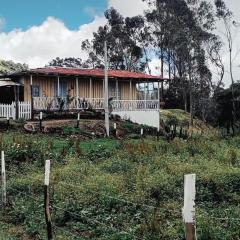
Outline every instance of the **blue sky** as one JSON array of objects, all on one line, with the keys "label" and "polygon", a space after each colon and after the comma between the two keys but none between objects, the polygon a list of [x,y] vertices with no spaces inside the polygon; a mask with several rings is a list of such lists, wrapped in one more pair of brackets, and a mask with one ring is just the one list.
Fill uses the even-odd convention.
[{"label": "blue sky", "polygon": [[[98,30],[99,26],[103,26],[106,22],[104,15],[104,11],[110,7],[114,7],[124,16],[135,16],[142,13],[148,6],[141,0],[0,0],[0,59],[11,60],[15,62],[26,63],[32,68],[45,66],[48,62],[57,57],[79,57],[83,59],[87,58],[87,53],[81,50],[81,42],[87,39],[91,40],[94,32]],[[240,70],[238,66],[240,61],[240,50],[239,46],[240,38],[240,31],[236,31],[234,35],[234,57],[236,53],[234,61],[234,77],[239,80]],[[240,0],[226,0],[229,7],[234,13],[236,22],[240,22]],[[226,83],[229,78],[229,64],[227,50],[222,52],[223,60],[226,65]],[[154,70],[159,64],[158,59],[154,59],[151,63],[152,73],[158,76],[159,70]],[[221,24],[218,28],[219,33],[224,31]]]},{"label": "blue sky", "polygon": [[102,15],[107,8],[107,0],[0,0],[0,18],[4,19],[5,23],[2,27],[1,31],[8,32],[14,29],[20,29],[25,30],[31,26],[40,25],[47,17],[51,16],[62,20],[69,29],[77,29],[80,25],[92,22],[96,15]]}]

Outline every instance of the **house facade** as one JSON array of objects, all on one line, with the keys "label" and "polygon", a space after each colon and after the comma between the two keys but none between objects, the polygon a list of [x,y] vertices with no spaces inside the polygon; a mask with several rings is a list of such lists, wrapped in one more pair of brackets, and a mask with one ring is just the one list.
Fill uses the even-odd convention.
[{"label": "house facade", "polygon": [[[78,111],[82,109],[104,110],[104,91],[105,87],[104,80],[104,70],[98,69],[79,69],[71,68],[47,67],[45,68],[39,68],[7,75],[1,78],[7,78],[16,83],[16,87],[14,89],[15,93],[10,95],[15,97],[7,101],[19,101],[30,102],[33,113],[43,111]],[[160,108],[161,90],[164,79],[162,77],[149,75],[143,73],[139,73],[116,70],[110,70],[108,73],[108,92],[109,102],[113,111],[132,110],[155,110]],[[152,91],[156,92],[153,94],[148,94]]]}]

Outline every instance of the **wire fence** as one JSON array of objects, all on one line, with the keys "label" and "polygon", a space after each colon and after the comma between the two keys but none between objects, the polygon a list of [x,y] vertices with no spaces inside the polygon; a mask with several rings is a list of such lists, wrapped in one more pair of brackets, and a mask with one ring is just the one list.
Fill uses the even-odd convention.
[{"label": "wire fence", "polygon": [[[143,236],[139,237],[134,234],[115,227],[110,223],[107,224],[96,219],[92,217],[86,216],[85,214],[73,212],[65,208],[60,207],[52,203],[51,207],[52,211],[54,209],[61,212],[67,213],[71,216],[74,216],[80,219],[84,219],[87,223],[97,225],[105,229],[113,231],[114,233],[127,235],[133,239],[145,239]],[[163,211],[166,211],[174,213],[181,214],[181,210],[176,211],[176,210],[167,209],[145,204],[138,203],[126,200],[119,197],[114,197],[105,193],[89,189],[87,190],[95,194],[101,195],[104,197],[118,201],[128,205],[141,206],[150,210],[155,209],[159,209]],[[53,226],[55,235],[57,234],[57,231],[61,232],[67,236],[71,237],[73,239],[84,238],[80,234],[74,231],[65,229],[63,226],[59,226],[53,222]],[[18,189],[8,186],[8,190],[11,191],[17,195],[20,195],[32,200],[34,203],[39,202],[39,198],[31,195],[30,192],[24,192]],[[39,221],[39,224],[44,225],[45,221],[43,220],[44,216],[44,211],[43,204],[37,206],[37,210],[34,212],[33,218]],[[205,216],[203,217],[221,221],[240,221],[240,218],[222,217],[212,215],[201,212],[199,216]],[[79,188],[80,186],[78,184],[66,183],[61,180],[58,184],[68,187]],[[43,217],[40,218],[38,214]]]},{"label": "wire fence", "polygon": [[[19,182],[20,181],[27,182],[33,182],[37,184],[33,186],[35,187],[29,186],[28,191],[21,190],[15,187],[10,186],[15,184],[11,181],[8,182],[12,184],[7,185],[7,190],[9,193],[9,199],[13,198],[18,195],[24,196],[26,201],[26,207],[30,199],[36,204],[43,200],[39,199],[39,195],[43,194],[43,174],[38,173],[39,175],[32,177],[24,177],[23,175],[15,174],[9,175],[13,178],[17,178]],[[63,213],[67,213],[71,216],[73,216],[79,219],[84,219],[87,225],[92,225],[98,226],[103,229],[106,229],[113,232],[115,234],[125,235],[130,237],[133,239],[145,239],[144,236],[139,237],[134,230],[130,231],[114,226],[114,223],[109,220],[107,222],[99,221],[96,217],[87,215],[81,212],[79,213],[74,212],[66,207],[61,207],[54,203],[54,200],[50,205],[50,209],[58,211]],[[145,209],[151,210],[156,210],[164,212],[169,212],[177,215],[177,217],[181,218],[182,211],[181,209],[181,205],[175,206],[179,210],[171,209],[167,207],[155,206],[151,204],[137,202],[127,199],[123,196],[115,196],[111,193],[103,192],[100,190],[96,190],[88,188],[85,192],[93,194],[125,204],[129,206],[141,207]],[[218,216],[210,212],[206,213],[201,211],[197,215],[219,221],[225,221],[240,222],[240,218],[229,217],[225,216]],[[67,230],[64,226],[60,226],[54,222],[52,224],[55,230],[55,232],[60,231],[70,237],[77,238],[84,237],[80,233],[73,230]],[[58,187],[59,185],[67,189],[72,188],[76,191],[83,191],[82,186],[79,184],[71,182],[66,182],[61,180],[56,182],[57,186],[53,183],[53,188]],[[37,206],[36,205],[36,210],[33,215],[33,218],[37,219],[42,226],[44,223],[44,205],[43,203]],[[53,170],[52,179],[56,177]],[[55,218],[53,210],[53,220]],[[42,191],[38,190],[42,187]],[[94,165],[93,167],[97,169]],[[38,197],[33,196],[37,195]]]}]

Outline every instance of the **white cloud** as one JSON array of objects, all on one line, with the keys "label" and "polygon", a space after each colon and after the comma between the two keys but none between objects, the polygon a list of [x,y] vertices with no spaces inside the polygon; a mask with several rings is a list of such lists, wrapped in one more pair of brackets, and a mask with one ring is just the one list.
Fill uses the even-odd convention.
[{"label": "white cloud", "polygon": [[16,29],[8,33],[0,33],[0,57],[7,60],[12,60],[16,62],[27,63],[31,67],[41,67],[48,63],[52,59],[58,57],[78,57],[85,58],[86,56],[81,49],[81,42],[86,39],[92,37],[92,33],[101,25],[105,23],[105,19],[102,17],[95,17],[94,21],[88,24],[81,25],[78,30],[73,31],[68,29],[61,20],[49,16],[41,25],[32,27],[24,31],[20,29]]},{"label": "white cloud", "polygon": [[[92,33],[97,30],[99,26],[105,24],[106,21],[104,17],[95,16],[94,21],[88,24],[81,25],[78,30],[71,30],[66,27],[63,21],[60,20],[53,17],[48,17],[41,25],[28,28],[27,30],[15,29],[8,33],[0,32],[0,59],[11,60],[15,62],[26,63],[32,68],[45,66],[51,59],[58,57],[79,57],[85,59],[87,55],[81,49],[81,43],[83,40],[92,38]],[[143,11],[146,7],[146,4],[141,1],[143,0],[108,0],[108,7],[116,7],[123,16],[132,16],[143,13]],[[92,15],[97,15],[94,9],[88,8],[84,10]],[[5,24],[5,20],[0,18],[0,27]]]},{"label": "white cloud", "polygon": [[147,4],[141,0],[108,0],[108,7],[113,7],[117,9],[124,17],[132,17],[138,15],[143,14],[144,10],[148,9],[147,8]]}]

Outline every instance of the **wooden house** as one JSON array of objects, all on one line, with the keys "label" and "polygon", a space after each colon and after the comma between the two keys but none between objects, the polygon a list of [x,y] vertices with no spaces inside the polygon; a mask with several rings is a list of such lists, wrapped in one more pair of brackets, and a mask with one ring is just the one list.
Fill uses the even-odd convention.
[{"label": "wooden house", "polygon": [[[72,68],[50,67],[34,69],[2,76],[2,78],[7,78],[16,83],[17,87],[14,94],[9,95],[8,101],[22,101],[31,103],[32,112],[47,111],[56,111],[60,110],[73,111],[90,108],[97,110],[104,110],[104,70],[98,69],[80,69]],[[111,101],[111,105],[114,110],[124,110],[159,109],[160,105],[161,91],[164,79],[162,77],[126,71],[114,70],[108,71],[108,89],[109,101]],[[148,94],[154,91],[154,94]],[[150,87],[151,83],[152,89]]]}]

